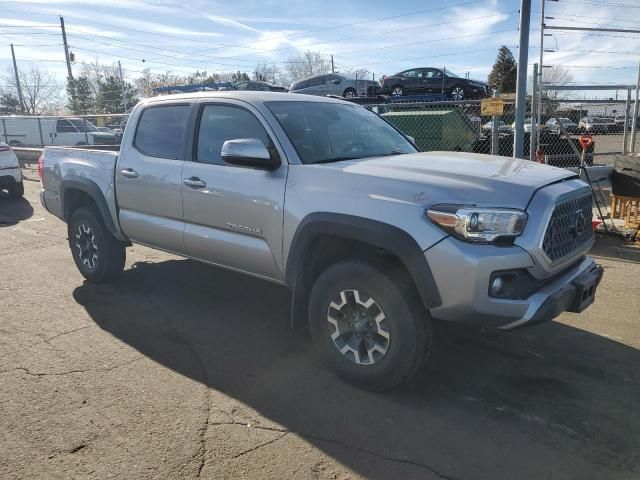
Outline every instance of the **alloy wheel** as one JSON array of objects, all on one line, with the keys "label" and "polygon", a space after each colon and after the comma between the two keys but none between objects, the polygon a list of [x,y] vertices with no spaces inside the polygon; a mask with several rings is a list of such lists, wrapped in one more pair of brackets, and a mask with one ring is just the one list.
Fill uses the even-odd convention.
[{"label": "alloy wheel", "polygon": [[95,234],[91,228],[83,223],[79,225],[75,234],[75,245],[78,250],[78,256],[82,264],[86,265],[91,270],[97,266],[99,250],[95,240]]},{"label": "alloy wheel", "polygon": [[453,100],[463,100],[464,98],[464,90],[463,88],[458,86],[459,87],[454,87],[451,93]]},{"label": "alloy wheel", "polygon": [[341,354],[357,365],[372,365],[383,359],[388,350],[391,338],[387,317],[377,302],[363,292],[355,290],[341,290],[338,296],[331,301],[327,310],[327,326],[332,340],[335,346]]},{"label": "alloy wheel", "polygon": [[392,91],[392,95],[395,96],[401,96],[403,95],[403,91],[402,87],[394,87]]}]

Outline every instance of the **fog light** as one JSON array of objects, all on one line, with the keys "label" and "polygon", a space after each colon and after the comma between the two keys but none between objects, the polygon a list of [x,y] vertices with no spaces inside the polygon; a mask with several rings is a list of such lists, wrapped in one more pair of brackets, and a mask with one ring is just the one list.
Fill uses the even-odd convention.
[{"label": "fog light", "polygon": [[504,280],[500,277],[495,277],[491,284],[490,291],[492,295],[496,295],[499,294],[502,289],[504,285]]}]

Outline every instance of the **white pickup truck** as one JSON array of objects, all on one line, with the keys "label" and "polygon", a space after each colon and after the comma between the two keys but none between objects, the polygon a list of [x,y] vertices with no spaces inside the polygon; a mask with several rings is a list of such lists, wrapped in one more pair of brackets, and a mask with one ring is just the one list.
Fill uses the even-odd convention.
[{"label": "white pickup truck", "polygon": [[126,245],[135,242],[288,286],[292,293],[292,318],[306,320],[320,355],[342,376],[367,388],[386,389],[413,375],[428,357],[434,342],[434,322],[443,321],[508,329],[550,320],[563,311],[581,312],[592,303],[603,271],[586,254],[594,241],[590,187],[569,171],[511,158],[448,152],[419,153],[410,140],[379,116],[362,107],[341,100],[281,93],[228,91],[169,96],[146,100],[133,110],[124,133],[120,153],[46,147],[42,161],[43,182],[42,201],[45,208],[68,223],[69,246],[78,269],[90,281],[114,280],[124,269]]}]

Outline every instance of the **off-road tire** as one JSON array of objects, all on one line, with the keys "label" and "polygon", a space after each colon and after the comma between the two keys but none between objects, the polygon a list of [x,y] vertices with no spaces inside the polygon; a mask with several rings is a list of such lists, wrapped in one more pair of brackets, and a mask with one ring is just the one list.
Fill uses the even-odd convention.
[{"label": "off-road tire", "polygon": [[[68,223],[68,241],[74,261],[79,271],[91,283],[102,283],[112,281],[121,275],[124,268],[126,257],[126,250],[124,244],[116,239],[106,228],[100,215],[94,208],[81,207],[73,213]],[[92,244],[88,247],[89,252],[81,256],[82,245]],[[95,249],[95,258],[89,258],[89,253]]]},{"label": "off-road tire", "polygon": [[[393,267],[381,265],[372,260],[345,260],[328,267],[317,279],[312,288],[309,301],[309,325],[313,342],[322,360],[342,378],[363,388],[376,391],[387,390],[407,380],[419,370],[431,352],[434,339],[433,322],[424,308],[412,283],[404,276],[394,272]],[[341,352],[332,336],[338,328],[332,332],[333,325],[329,323],[329,316],[339,315],[331,305],[345,291],[359,291],[358,298],[373,299],[384,315],[388,334],[386,353],[375,363],[357,364],[353,352],[349,356]],[[364,343],[365,350],[370,344]]]}]

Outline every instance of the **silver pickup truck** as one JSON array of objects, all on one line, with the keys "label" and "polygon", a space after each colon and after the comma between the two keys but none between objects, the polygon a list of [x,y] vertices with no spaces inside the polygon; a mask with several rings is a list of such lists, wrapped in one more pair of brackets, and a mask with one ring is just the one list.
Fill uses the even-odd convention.
[{"label": "silver pickup truck", "polygon": [[47,210],[67,222],[69,246],[78,269],[91,282],[114,280],[124,269],[126,247],[134,242],[285,285],[292,291],[291,319],[307,321],[318,352],[343,378],[372,389],[387,389],[405,380],[425,362],[434,344],[435,321],[445,321],[507,330],[552,319],[563,311],[580,312],[592,304],[603,270],[585,255],[594,241],[590,187],[569,171],[519,160],[466,153],[418,152],[410,140],[370,110],[341,100],[290,94],[228,91],[151,98],[134,107],[118,153],[47,146],[42,159],[42,202]]}]

